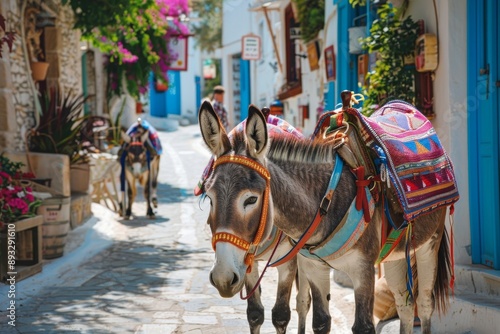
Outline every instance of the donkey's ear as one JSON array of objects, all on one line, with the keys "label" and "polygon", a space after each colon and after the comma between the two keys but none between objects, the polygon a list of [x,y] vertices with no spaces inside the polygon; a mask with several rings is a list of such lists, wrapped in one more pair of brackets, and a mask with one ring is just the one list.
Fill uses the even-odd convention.
[{"label": "donkey's ear", "polygon": [[129,143],[131,142],[131,138],[125,131],[121,130],[121,137],[125,143]]},{"label": "donkey's ear", "polygon": [[201,133],[205,143],[213,154],[218,157],[231,149],[230,142],[226,132],[213,108],[212,104],[208,101],[204,101],[200,107],[199,116],[199,122]]},{"label": "donkey's ear", "polygon": [[149,130],[147,130],[141,135],[140,139],[141,143],[145,143],[149,136]]},{"label": "donkey's ear", "polygon": [[256,159],[265,155],[268,141],[268,135],[267,128],[266,119],[263,113],[254,105],[250,105],[248,111],[248,119],[247,119],[245,132],[247,138],[248,152],[252,157]]}]

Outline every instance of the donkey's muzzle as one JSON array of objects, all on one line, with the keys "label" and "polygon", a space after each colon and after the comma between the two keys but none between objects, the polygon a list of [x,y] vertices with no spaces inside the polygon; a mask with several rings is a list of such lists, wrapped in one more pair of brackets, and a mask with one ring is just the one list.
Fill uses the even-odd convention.
[{"label": "donkey's muzzle", "polygon": [[224,272],[220,273],[216,271],[212,270],[209,275],[210,283],[218,290],[221,297],[227,298],[231,298],[241,290],[243,286],[238,274],[233,272]]}]

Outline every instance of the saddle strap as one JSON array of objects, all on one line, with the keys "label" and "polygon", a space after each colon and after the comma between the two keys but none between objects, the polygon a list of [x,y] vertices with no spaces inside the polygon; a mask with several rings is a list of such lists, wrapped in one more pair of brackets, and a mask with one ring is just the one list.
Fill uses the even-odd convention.
[{"label": "saddle strap", "polygon": [[[358,129],[354,123],[348,121],[349,114],[348,116],[345,111],[340,115],[335,115],[331,117],[330,123],[330,127],[327,132],[327,139],[331,136],[336,137],[343,135],[345,144],[339,147],[337,151],[353,171],[356,171],[359,167],[363,167],[363,175],[360,175],[359,172],[355,172],[358,180],[370,180],[374,182],[377,171],[373,159],[365,142],[363,141]],[[378,198],[377,194],[381,191],[379,182],[376,182],[371,185],[370,191],[377,201]]]},{"label": "saddle strap", "polygon": [[327,214],[333,195],[334,191],[337,186],[341,176],[344,163],[337,153],[333,174],[332,173],[328,187],[324,197],[323,198],[313,220],[297,242],[294,247],[292,247],[288,253],[278,260],[268,266],[274,267],[278,266],[292,259],[305,245],[310,238],[314,233],[322,220],[323,216]]}]

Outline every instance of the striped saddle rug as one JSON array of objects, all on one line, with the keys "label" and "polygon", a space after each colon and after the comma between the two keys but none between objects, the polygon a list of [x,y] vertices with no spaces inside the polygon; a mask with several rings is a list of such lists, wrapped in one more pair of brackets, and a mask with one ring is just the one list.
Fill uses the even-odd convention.
[{"label": "striped saddle rug", "polygon": [[381,174],[385,173],[396,190],[406,220],[410,221],[427,212],[455,203],[459,198],[459,194],[452,163],[445,151],[430,121],[412,105],[402,101],[393,101],[384,105],[369,117],[362,116],[356,109],[349,109],[350,112],[357,111],[356,117],[360,125],[361,135],[369,147],[373,148],[378,152],[381,170]]},{"label": "striped saddle rug", "polygon": [[148,121],[144,120],[139,120],[129,127],[126,133],[130,136],[142,135],[145,131],[149,131],[147,144],[153,148],[157,155],[162,155],[162,147],[160,139],[157,131]]}]

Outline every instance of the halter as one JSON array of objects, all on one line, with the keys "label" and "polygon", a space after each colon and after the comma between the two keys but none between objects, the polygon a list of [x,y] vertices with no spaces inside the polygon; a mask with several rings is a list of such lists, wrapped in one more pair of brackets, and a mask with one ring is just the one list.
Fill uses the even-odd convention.
[{"label": "halter", "polygon": [[259,225],[257,232],[252,243],[250,243],[243,239],[233,234],[225,232],[220,232],[213,235],[212,240],[212,246],[215,251],[216,247],[216,244],[223,241],[228,242],[247,252],[245,256],[245,263],[248,267],[246,271],[250,273],[257,248],[260,243],[266,226],[268,209],[270,186],[270,173],[263,165],[247,157],[239,155],[227,155],[218,158],[214,163],[213,170],[219,165],[227,163],[235,163],[249,168],[257,172],[261,176],[263,177],[266,182],[266,187],[264,191],[264,195]]}]

